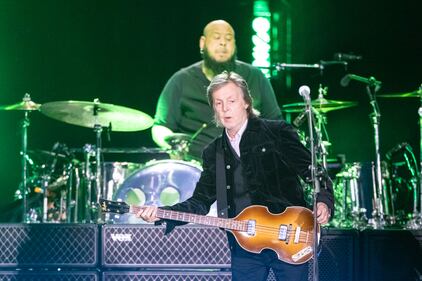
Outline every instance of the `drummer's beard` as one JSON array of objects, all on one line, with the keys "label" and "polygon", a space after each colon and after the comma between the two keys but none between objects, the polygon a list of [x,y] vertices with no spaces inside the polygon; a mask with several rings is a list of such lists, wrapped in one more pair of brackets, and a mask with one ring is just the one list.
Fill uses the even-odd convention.
[{"label": "drummer's beard", "polygon": [[236,60],[237,51],[235,49],[235,52],[230,59],[224,62],[219,62],[214,59],[210,56],[206,47],[204,47],[203,50],[202,55],[202,59],[203,57],[205,67],[213,71],[214,75],[218,75],[224,71],[226,71],[230,72],[235,70],[236,66],[235,62]]}]

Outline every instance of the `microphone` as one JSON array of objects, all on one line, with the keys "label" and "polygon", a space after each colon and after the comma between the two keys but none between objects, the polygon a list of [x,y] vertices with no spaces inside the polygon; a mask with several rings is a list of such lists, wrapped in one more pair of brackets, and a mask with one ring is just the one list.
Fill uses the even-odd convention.
[{"label": "microphone", "polygon": [[350,82],[351,79],[350,78],[349,74],[347,74],[341,79],[340,84],[341,86],[346,87],[347,87]]},{"label": "microphone", "polygon": [[292,123],[293,123],[293,125],[297,128],[301,126],[305,119],[307,113],[306,110],[303,111],[299,114],[301,115],[299,115],[294,119]]},{"label": "microphone", "polygon": [[348,86],[351,80],[355,80],[369,85],[378,87],[381,86],[382,82],[377,80],[373,77],[366,78],[364,77],[352,74],[346,74],[341,80],[340,82],[341,86],[345,87]]},{"label": "microphone", "polygon": [[309,100],[310,98],[310,88],[306,85],[304,85],[300,87],[298,91],[301,97],[302,96],[305,100]]},{"label": "microphone", "polygon": [[342,61],[347,60],[351,61],[356,60],[361,60],[362,58],[362,56],[360,55],[349,54],[343,53],[335,53],[334,55],[334,59],[337,60]]}]

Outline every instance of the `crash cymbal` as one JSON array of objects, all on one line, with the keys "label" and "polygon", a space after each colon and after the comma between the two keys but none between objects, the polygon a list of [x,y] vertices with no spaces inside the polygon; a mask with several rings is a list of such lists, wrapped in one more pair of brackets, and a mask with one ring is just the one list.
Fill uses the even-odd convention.
[{"label": "crash cymbal", "polygon": [[[319,98],[312,101],[312,106],[317,110],[324,113],[329,111],[338,110],[350,107],[358,105],[357,104],[357,102],[346,101],[330,100],[323,98]],[[302,112],[305,106],[305,103],[300,102],[302,103],[294,103],[283,105],[282,108],[283,111],[289,113],[297,113]]]},{"label": "crash cymbal", "polygon": [[41,105],[33,102],[34,101],[29,100],[25,100],[21,102],[15,104],[9,105],[0,106],[0,110],[23,110],[28,111],[39,110],[39,109]]},{"label": "crash cymbal", "polygon": [[174,133],[170,135],[169,135],[164,138],[164,141],[169,145],[173,147],[173,146],[178,145],[182,143],[190,143],[192,137],[190,135],[182,133]]},{"label": "crash cymbal", "polygon": [[[56,102],[50,102],[42,105],[40,109],[43,114],[54,119],[67,123],[84,127],[94,128],[97,124],[103,127],[109,127],[111,124],[111,130],[114,131],[127,132],[144,130],[150,128],[153,124],[153,119],[145,113],[134,109],[116,105],[97,102],[77,101],[58,101]],[[96,112],[96,117],[94,114],[94,109]]]},{"label": "crash cymbal", "polygon": [[377,97],[388,98],[409,98],[418,97],[418,98],[422,97],[422,89],[421,89],[410,92],[398,93],[387,94],[377,95]]}]

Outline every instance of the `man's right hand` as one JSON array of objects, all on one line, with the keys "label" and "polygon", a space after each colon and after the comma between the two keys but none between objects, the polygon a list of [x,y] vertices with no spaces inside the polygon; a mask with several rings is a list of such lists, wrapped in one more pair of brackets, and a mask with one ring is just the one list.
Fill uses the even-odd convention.
[{"label": "man's right hand", "polygon": [[141,208],[140,206],[139,212],[135,215],[138,217],[143,219],[144,221],[149,222],[154,222],[159,220],[159,218],[157,216],[157,211],[158,207],[156,206],[142,206]]},{"label": "man's right hand", "polygon": [[166,137],[173,134],[173,131],[170,129],[164,126],[160,125],[154,125],[151,130],[152,138],[155,143],[160,147],[164,149],[171,149],[171,146],[164,141],[165,137]]}]

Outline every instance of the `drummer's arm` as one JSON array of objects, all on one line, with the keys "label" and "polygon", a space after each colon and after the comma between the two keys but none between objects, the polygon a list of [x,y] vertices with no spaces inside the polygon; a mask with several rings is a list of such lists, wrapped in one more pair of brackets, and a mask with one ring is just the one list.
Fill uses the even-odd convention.
[{"label": "drummer's arm", "polygon": [[156,144],[160,147],[164,149],[170,149],[171,147],[164,141],[165,137],[169,136],[169,135],[173,134],[173,131],[170,129],[162,125],[154,125],[151,130],[152,138]]}]

